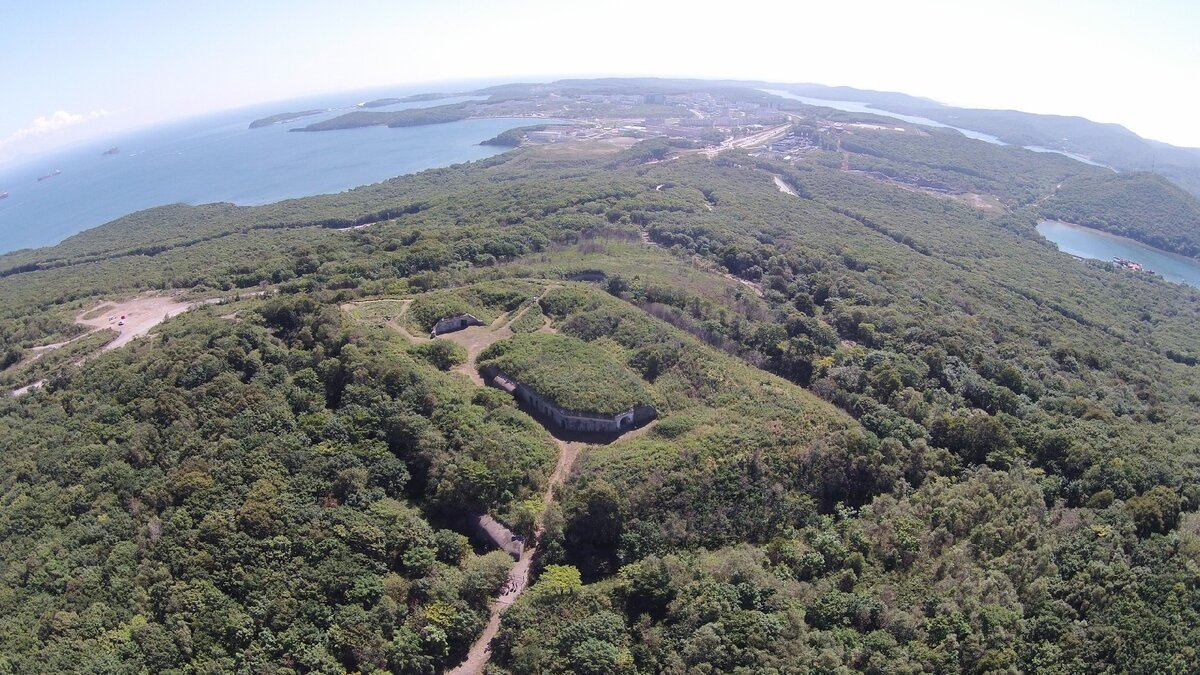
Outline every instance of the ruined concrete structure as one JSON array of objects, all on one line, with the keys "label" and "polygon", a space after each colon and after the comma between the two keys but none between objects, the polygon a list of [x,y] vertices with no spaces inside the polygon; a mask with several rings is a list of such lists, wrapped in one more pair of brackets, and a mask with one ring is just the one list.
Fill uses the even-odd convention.
[{"label": "ruined concrete structure", "polygon": [[508,392],[528,405],[562,429],[578,432],[591,433],[618,433],[638,426],[657,417],[657,410],[651,405],[639,405],[614,415],[564,409],[494,366],[490,366],[484,370],[484,377],[486,381]]},{"label": "ruined concrete structure", "polygon": [[431,331],[431,337],[446,333],[464,329],[470,326],[480,326],[485,324],[472,314],[466,313],[443,318],[436,323]]},{"label": "ruined concrete structure", "polygon": [[499,549],[507,553],[515,559],[519,559],[524,550],[524,539],[487,514],[476,516],[472,522],[477,534],[492,543]]}]

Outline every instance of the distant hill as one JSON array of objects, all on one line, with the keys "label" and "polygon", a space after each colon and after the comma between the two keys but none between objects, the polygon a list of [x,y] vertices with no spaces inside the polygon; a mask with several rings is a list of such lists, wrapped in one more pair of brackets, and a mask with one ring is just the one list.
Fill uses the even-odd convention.
[{"label": "distant hill", "polygon": [[1093,227],[1132,238],[1163,249],[1193,257],[1200,257],[1200,201],[1161,176],[1145,172],[1135,172],[1106,175],[1079,175],[1066,180],[1058,191],[1043,204],[1043,213],[1052,218]]},{"label": "distant hill", "polygon": [[788,90],[799,95],[838,100],[851,100],[896,113],[922,116],[946,124],[991,134],[1010,144],[1039,146],[1078,154],[1123,171],[1156,171],[1194,195],[1200,196],[1200,149],[1179,147],[1142,138],[1122,125],[1093,122],[1081,117],[1037,114],[1011,110],[970,109],[945,106],[934,101],[899,93],[807,84],[786,86]]},{"label": "distant hill", "polygon": [[401,127],[446,123],[464,119],[470,115],[462,103],[428,108],[418,108],[387,112],[365,111],[355,111],[303,127],[293,129],[289,131],[323,131],[354,128],[368,126],[378,126]]}]

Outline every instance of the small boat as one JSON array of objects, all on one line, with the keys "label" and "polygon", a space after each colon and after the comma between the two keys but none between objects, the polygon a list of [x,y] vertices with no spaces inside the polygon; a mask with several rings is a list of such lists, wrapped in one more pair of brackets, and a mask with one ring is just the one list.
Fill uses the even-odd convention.
[{"label": "small boat", "polygon": [[0,199],[4,199],[9,197],[9,193],[7,192],[0,192]]},{"label": "small boat", "polygon": [[110,156],[118,154],[120,150],[118,146],[113,146],[103,152],[101,156]]},{"label": "small boat", "polygon": [[38,181],[41,181],[61,175],[62,171],[58,169],[56,169],[49,173],[38,178]]}]

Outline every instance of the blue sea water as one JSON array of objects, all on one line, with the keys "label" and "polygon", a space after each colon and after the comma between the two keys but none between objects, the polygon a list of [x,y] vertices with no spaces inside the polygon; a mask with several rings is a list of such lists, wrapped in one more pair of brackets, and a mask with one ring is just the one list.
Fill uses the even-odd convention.
[{"label": "blue sea water", "polygon": [[[505,149],[478,144],[509,128],[548,121],[523,118],[490,118],[405,128],[376,127],[319,132],[289,133],[290,129],[349,112],[361,100],[418,93],[394,89],[386,91],[358,92],[282,102],[214,114],[81,145],[14,166],[0,166],[0,191],[11,195],[0,201],[0,252],[53,244],[71,235],[141,209],[172,203],[196,204],[218,202],[254,205],[309,195],[337,192],[411,172],[489,157]],[[253,120],[280,112],[330,108],[321,114],[256,129],[247,128]],[[370,109],[377,111],[433,106],[464,100],[460,97]],[[101,153],[111,146],[119,147],[118,154],[106,156]],[[38,181],[57,169],[62,174]]]}]

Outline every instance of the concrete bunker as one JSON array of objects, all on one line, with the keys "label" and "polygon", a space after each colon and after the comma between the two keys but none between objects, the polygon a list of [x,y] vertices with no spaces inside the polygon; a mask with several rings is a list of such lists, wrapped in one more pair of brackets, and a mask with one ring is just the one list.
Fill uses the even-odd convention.
[{"label": "concrete bunker", "polygon": [[607,280],[608,276],[603,270],[579,270],[569,274],[565,277],[567,281],[590,282],[603,282]]},{"label": "concrete bunker", "polygon": [[431,337],[464,329],[471,326],[481,326],[485,323],[470,313],[463,313],[442,318],[436,322],[431,331]]},{"label": "concrete bunker", "polygon": [[563,408],[494,365],[483,368],[483,375],[485,382],[504,390],[523,402],[558,428],[572,432],[607,434],[620,433],[634,428],[657,417],[657,409],[651,405],[636,405],[626,410],[613,414],[573,410]]},{"label": "concrete bunker", "polygon": [[582,433],[619,434],[657,417],[652,394],[643,379],[616,356],[598,345],[567,335],[539,333],[525,333],[494,343],[479,355],[477,365],[483,381],[509,392],[548,427]]}]

